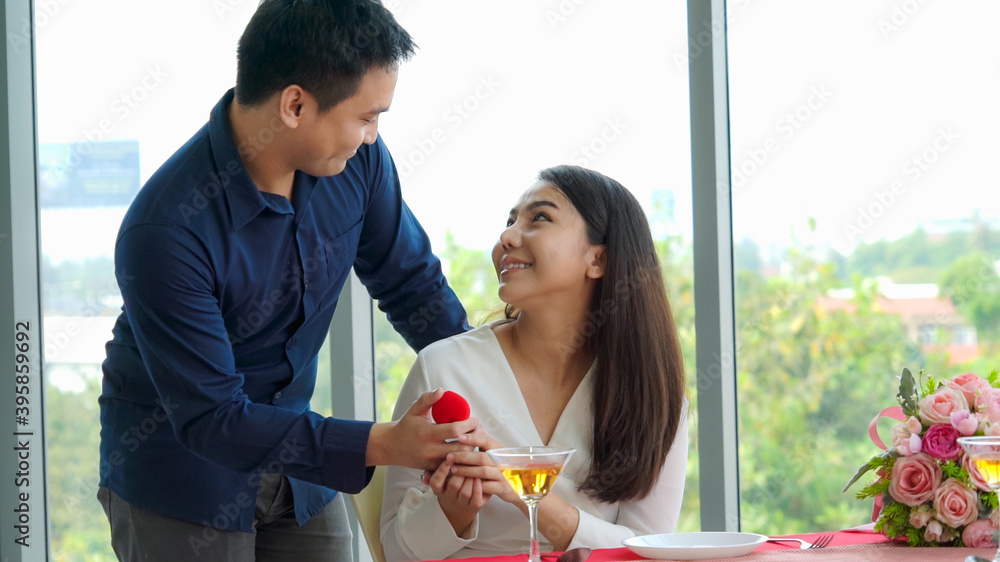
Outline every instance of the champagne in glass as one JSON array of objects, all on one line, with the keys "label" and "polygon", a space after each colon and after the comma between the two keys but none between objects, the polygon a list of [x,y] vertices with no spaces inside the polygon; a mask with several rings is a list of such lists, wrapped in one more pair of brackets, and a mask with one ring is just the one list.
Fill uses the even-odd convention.
[{"label": "champagne in glass", "polygon": [[562,447],[518,447],[494,449],[487,451],[505,478],[519,496],[528,505],[529,519],[529,562],[541,562],[537,538],[537,504],[550,491],[563,467],[575,449]]},{"label": "champagne in glass", "polygon": [[[957,440],[967,456],[968,455],[985,482],[990,486],[1000,500],[1000,437],[984,436],[974,436],[972,437],[961,437]],[[994,557],[994,562],[1000,562],[1000,547]]]}]

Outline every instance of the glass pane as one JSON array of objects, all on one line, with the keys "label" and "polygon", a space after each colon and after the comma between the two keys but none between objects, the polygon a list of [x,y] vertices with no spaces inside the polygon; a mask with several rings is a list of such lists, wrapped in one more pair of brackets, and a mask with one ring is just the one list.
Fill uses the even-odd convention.
[{"label": "glass pane", "polygon": [[[661,251],[665,278],[684,346],[693,412],[696,408],[691,244],[690,161],[686,13],[683,2],[535,2],[527,0],[500,2],[433,1],[388,3],[420,47],[415,58],[402,67],[391,112],[384,117],[380,129],[393,154],[402,179],[403,195],[424,227],[475,327],[498,317],[502,310],[489,253],[504,226],[508,211],[542,168],[565,163],[590,167],[621,181],[643,204]],[[416,355],[397,337],[381,313],[376,314],[376,348],[378,419],[389,420],[400,387]],[[685,500],[679,530],[699,530],[697,452],[692,446]],[[691,440],[696,443],[696,427],[691,417]]]},{"label": "glass pane", "polygon": [[122,216],[139,187],[158,166],[206,122],[209,110],[235,80],[235,44],[257,3],[190,1],[163,3],[93,0],[85,5],[65,2],[35,2],[43,313],[49,502],[51,521],[51,551],[54,560],[114,560],[106,518],[95,496],[99,477],[99,394],[104,347],[122,303],[113,272],[113,245]]},{"label": "glass pane", "polygon": [[897,379],[903,367],[949,377],[972,370],[984,377],[996,365],[998,296],[991,287],[1000,255],[1000,217],[989,186],[1000,114],[992,109],[1000,82],[1000,49],[991,25],[1000,15],[1000,5],[986,1],[935,4],[919,2],[874,3],[855,0],[833,4],[788,1],[730,3],[728,16],[734,242],[737,282],[738,374],[742,527],[747,531],[775,534],[846,528],[871,521],[872,504],[853,498],[864,482],[841,492],[856,470],[878,451],[868,438],[867,424],[882,409],[896,404]]}]

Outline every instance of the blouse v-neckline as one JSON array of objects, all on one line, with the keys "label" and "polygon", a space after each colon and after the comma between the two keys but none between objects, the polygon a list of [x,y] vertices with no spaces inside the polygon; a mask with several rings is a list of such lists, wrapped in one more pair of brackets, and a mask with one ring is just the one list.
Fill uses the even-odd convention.
[{"label": "blouse v-neckline", "polygon": [[508,379],[509,384],[516,390],[516,394],[520,398],[518,406],[527,417],[534,435],[533,441],[547,447],[562,432],[567,412],[575,405],[589,380],[594,368],[593,362],[563,408],[559,416],[548,442],[543,441],[520,386],[512,367],[496,334],[493,330],[493,323],[483,327],[490,333],[492,343],[503,360],[504,372]]}]

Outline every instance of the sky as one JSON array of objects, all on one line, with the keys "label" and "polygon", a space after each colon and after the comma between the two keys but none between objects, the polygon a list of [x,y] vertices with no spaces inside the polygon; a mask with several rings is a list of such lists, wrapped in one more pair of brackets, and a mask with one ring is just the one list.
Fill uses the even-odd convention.
[{"label": "sky", "polygon": [[[1000,148],[1000,116],[995,103],[1000,84],[1000,50],[992,25],[1000,19],[1000,3],[985,0],[956,3],[907,1],[826,3],[785,0],[735,0],[729,3],[729,82],[734,238],[751,238],[764,248],[805,241],[847,253],[858,243],[898,237],[919,225],[966,218],[977,208],[987,218],[1000,219],[995,194],[998,182],[990,164]],[[405,197],[438,248],[449,230],[464,246],[488,249],[498,237],[510,207],[540,169],[563,162],[588,166],[622,181],[645,207],[656,231],[691,235],[691,193],[687,61],[700,55],[699,36],[687,38],[686,3],[678,0],[513,0],[501,3],[472,0],[386,0],[420,47],[415,57],[401,68],[392,108],[381,120],[380,131],[397,161]],[[90,142],[95,139],[139,139],[143,180],[206,121],[210,109],[235,80],[235,43],[257,4],[251,0],[188,0],[169,2],[110,0],[63,0],[38,8],[36,49],[39,143]],[[42,211],[43,252],[55,260],[110,254],[123,209]],[[654,211],[654,193],[670,191],[676,204],[672,217]]]}]

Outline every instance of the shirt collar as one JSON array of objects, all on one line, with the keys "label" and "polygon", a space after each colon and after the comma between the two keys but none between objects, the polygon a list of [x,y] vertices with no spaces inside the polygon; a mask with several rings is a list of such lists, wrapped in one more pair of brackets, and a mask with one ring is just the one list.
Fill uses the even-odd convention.
[{"label": "shirt collar", "polygon": [[228,110],[234,98],[234,89],[230,89],[212,110],[209,125],[209,136],[217,172],[220,177],[220,182],[224,187],[231,220],[235,229],[239,230],[268,207],[268,203],[259,191],[245,170],[242,159],[233,140]]}]

